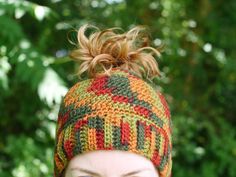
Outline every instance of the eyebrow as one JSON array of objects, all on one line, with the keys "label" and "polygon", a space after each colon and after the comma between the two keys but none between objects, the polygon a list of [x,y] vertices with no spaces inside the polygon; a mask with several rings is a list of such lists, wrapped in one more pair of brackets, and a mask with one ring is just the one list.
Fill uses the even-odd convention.
[{"label": "eyebrow", "polygon": [[[83,168],[75,167],[70,169],[73,170],[79,170],[79,171],[87,173],[93,175],[101,177],[103,175],[100,175],[100,174],[93,171],[88,170]],[[151,169],[145,168],[147,169],[143,169],[137,170],[123,174],[122,173],[122,177],[125,177],[137,174],[143,171],[149,170]]]},{"label": "eyebrow", "polygon": [[141,169],[139,170],[134,171],[124,174],[122,174],[122,177],[124,177],[134,175],[140,173],[140,172],[149,170],[151,169]]}]

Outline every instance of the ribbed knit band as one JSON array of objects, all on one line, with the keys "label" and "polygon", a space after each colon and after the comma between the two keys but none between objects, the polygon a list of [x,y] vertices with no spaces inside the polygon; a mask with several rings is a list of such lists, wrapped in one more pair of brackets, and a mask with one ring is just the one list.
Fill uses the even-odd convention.
[{"label": "ribbed knit band", "polygon": [[60,177],[67,166],[70,159],[79,154],[90,151],[99,150],[122,150],[131,152],[142,155],[151,160],[158,171],[160,177],[170,177],[172,165],[171,152],[172,148],[171,135],[171,122],[169,109],[164,97],[160,92],[155,90],[152,86],[131,72],[124,70],[113,68],[110,76],[106,75],[91,79],[84,80],[77,83],[69,90],[62,101],[58,115],[58,121],[56,133],[56,142],[54,154],[54,177]]}]

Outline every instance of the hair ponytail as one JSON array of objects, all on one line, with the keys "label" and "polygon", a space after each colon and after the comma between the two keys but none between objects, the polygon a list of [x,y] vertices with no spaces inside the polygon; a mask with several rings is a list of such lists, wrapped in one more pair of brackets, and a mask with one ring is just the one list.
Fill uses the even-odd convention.
[{"label": "hair ponytail", "polygon": [[[144,32],[145,28],[140,25],[133,28],[127,32],[123,33],[116,33],[114,29],[121,29],[119,28],[112,28],[101,30],[95,26],[87,24],[84,24],[77,32],[77,39],[78,41],[77,48],[71,51],[69,55],[72,59],[80,63],[77,74],[80,77],[81,74],[88,71],[89,77],[96,77],[99,72],[105,73],[109,75],[112,68],[118,67],[129,70],[133,72],[142,77],[143,73],[148,77],[160,76],[160,72],[158,66],[158,64],[153,55],[154,53],[159,57],[161,56],[160,51],[157,49],[149,46],[149,39],[148,34]],[[88,28],[93,28],[97,30],[88,37],[84,34]]]}]

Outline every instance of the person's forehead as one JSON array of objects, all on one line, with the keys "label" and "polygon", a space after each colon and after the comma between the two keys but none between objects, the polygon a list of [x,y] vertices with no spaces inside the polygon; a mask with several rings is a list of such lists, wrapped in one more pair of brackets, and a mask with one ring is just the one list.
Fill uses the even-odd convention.
[{"label": "person's forehead", "polygon": [[130,170],[134,170],[143,168],[147,168],[154,169],[153,165],[150,160],[146,159],[146,158],[134,153],[123,151],[119,151],[113,150],[111,151],[95,151],[75,156],[71,161],[69,166],[72,167],[76,167],[80,166],[81,168],[84,167],[88,168],[89,167],[95,169],[113,170],[114,171],[116,170],[120,172]]}]

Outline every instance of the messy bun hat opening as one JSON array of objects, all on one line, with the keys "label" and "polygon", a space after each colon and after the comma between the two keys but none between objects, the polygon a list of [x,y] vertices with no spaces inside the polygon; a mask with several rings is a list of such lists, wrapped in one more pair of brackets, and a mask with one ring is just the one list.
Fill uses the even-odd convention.
[{"label": "messy bun hat opening", "polygon": [[[56,138],[54,154],[54,177],[63,177],[63,174],[70,160],[76,155],[95,150],[123,150],[142,155],[152,161],[158,172],[160,177],[171,177],[172,157],[171,153],[172,147],[171,135],[172,131],[171,124],[171,117],[168,105],[162,93],[155,88],[148,80],[152,80],[156,76],[160,76],[158,65],[153,55],[161,56],[159,50],[149,46],[149,39],[144,26],[137,26],[124,33],[116,33],[116,28],[101,30],[94,26],[85,24],[78,31],[76,48],[68,55],[80,65],[76,74],[80,77],[82,73],[87,72],[88,78],[78,82],[70,88],[64,97],[59,109],[56,132]],[[88,28],[93,28],[97,30],[88,37],[84,34]]]}]

